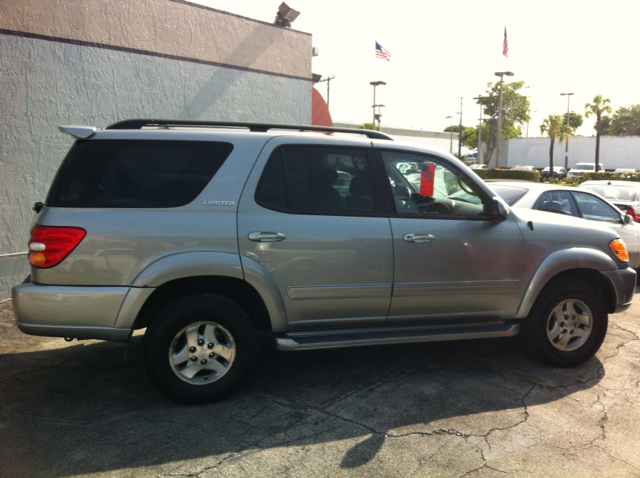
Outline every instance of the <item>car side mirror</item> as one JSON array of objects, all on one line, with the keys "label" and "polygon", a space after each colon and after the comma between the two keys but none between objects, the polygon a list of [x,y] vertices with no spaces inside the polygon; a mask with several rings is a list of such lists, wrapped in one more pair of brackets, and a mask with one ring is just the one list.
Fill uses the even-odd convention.
[{"label": "car side mirror", "polygon": [[628,214],[625,214],[624,217],[624,224],[634,224],[634,220],[632,216]]},{"label": "car side mirror", "polygon": [[500,199],[495,196],[491,198],[491,203],[490,210],[491,208],[490,216],[493,221],[500,222],[506,220],[508,216],[509,210],[508,206]]}]

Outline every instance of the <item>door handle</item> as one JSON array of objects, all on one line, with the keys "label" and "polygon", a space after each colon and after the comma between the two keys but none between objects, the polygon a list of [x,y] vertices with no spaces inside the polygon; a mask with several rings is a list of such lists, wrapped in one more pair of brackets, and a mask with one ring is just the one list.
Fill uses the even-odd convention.
[{"label": "door handle", "polygon": [[402,239],[406,242],[417,243],[426,243],[434,241],[435,239],[434,235],[428,234],[413,233],[409,234],[405,234]]},{"label": "door handle", "polygon": [[253,232],[248,235],[248,239],[252,241],[259,242],[276,242],[284,240],[286,238],[285,234],[281,233],[273,232]]}]

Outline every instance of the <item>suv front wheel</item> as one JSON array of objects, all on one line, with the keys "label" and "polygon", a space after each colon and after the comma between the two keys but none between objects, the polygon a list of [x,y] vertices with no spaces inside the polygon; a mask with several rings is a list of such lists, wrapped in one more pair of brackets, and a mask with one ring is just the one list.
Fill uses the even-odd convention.
[{"label": "suv front wheel", "polygon": [[237,388],[249,372],[256,354],[257,340],[253,325],[246,313],[233,301],[215,294],[204,294],[183,297],[168,304],[149,328],[145,336],[144,361],[149,378],[155,387],[163,394],[175,402],[193,404],[211,402],[223,398]]},{"label": "suv front wheel", "polygon": [[541,360],[553,365],[563,367],[572,367],[582,364],[595,355],[604,340],[608,324],[608,314],[593,285],[575,278],[561,281],[554,281],[543,290],[526,320],[523,329],[522,338],[526,347]]}]

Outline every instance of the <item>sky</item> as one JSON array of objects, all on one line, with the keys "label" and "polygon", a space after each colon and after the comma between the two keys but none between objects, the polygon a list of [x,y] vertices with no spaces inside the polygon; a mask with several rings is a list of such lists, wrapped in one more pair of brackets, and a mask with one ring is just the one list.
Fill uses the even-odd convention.
[{"label": "sky", "polygon": [[[494,72],[509,71],[515,73],[508,81],[524,81],[529,88],[521,91],[529,97],[532,112],[527,136],[540,137],[540,123],[550,114],[567,114],[567,98],[560,93],[575,93],[570,98],[570,110],[584,115],[585,107],[598,93],[610,99],[613,110],[640,102],[640,63],[637,56],[640,0],[622,0],[603,2],[564,0],[528,2],[509,0],[408,1],[348,0],[286,0],[289,6],[301,12],[292,25],[292,29],[312,34],[313,44],[321,54],[312,60],[312,73],[336,78],[330,81],[329,108],[334,122],[364,123],[372,121],[373,88],[369,82],[382,80],[388,84],[376,88],[376,103],[386,105],[382,110],[382,126],[441,131],[452,123],[460,123],[460,110],[464,127],[478,125],[480,108],[473,99],[487,90],[487,84],[499,80]],[[270,23],[274,20],[280,0],[196,0],[210,7]],[[594,119],[590,116],[576,134],[586,136],[594,135]],[[391,62],[375,58],[375,41],[391,53]],[[502,55],[505,26],[508,40],[508,58]],[[315,86],[327,100],[327,81]],[[527,135],[527,125],[523,125],[523,137]]]}]

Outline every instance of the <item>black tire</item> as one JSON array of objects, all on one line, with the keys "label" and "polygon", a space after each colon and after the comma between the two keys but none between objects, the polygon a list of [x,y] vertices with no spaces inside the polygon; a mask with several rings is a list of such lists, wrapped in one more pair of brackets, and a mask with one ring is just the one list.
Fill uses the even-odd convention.
[{"label": "black tire", "polygon": [[252,322],[244,311],[233,301],[215,294],[202,294],[182,297],[169,303],[147,330],[145,336],[144,361],[148,376],[155,387],[168,398],[178,403],[189,404],[207,403],[222,399],[234,391],[248,375],[256,356],[257,338]]},{"label": "black tire", "polygon": [[522,340],[527,350],[542,361],[558,367],[574,367],[586,362],[594,356],[602,344],[606,335],[608,324],[608,316],[606,309],[595,288],[587,282],[577,279],[567,279],[560,281],[555,281],[545,287],[538,298],[523,325]]}]

